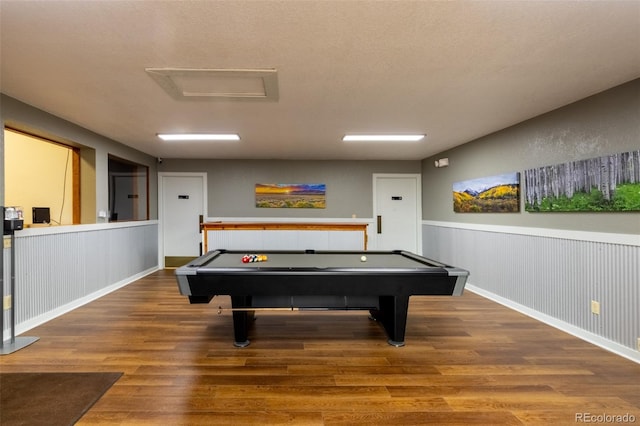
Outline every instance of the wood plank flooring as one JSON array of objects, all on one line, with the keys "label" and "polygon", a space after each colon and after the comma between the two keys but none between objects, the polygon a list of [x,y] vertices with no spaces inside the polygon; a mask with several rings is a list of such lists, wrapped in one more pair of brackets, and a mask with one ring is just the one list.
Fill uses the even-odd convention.
[{"label": "wood plank flooring", "polygon": [[231,312],[217,313],[217,306],[230,307],[228,298],[214,298],[210,305],[191,305],[178,292],[172,270],[157,272],[32,330],[25,334],[41,337],[38,342],[11,355],[0,357],[0,368],[2,372],[119,371],[125,374],[83,417],[78,425],[258,425],[287,424],[312,425],[462,425],[575,424],[577,415],[632,415],[640,424],[640,366],[467,291],[462,297],[411,297],[405,347],[397,348],[387,345],[384,331],[363,312],[260,312],[250,335],[251,345],[243,350],[233,347]]}]

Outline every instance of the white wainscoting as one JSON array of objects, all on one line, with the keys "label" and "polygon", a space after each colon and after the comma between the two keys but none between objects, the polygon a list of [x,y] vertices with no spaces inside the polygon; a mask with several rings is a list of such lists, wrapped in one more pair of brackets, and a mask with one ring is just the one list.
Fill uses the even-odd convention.
[{"label": "white wainscoting", "polygon": [[[14,297],[15,305],[16,335],[98,298],[158,269],[158,221],[145,221],[108,224],[82,225],[26,229],[15,233],[15,269],[16,291]],[[11,254],[10,249],[4,248],[4,278],[5,294],[9,294]],[[10,319],[9,311],[5,311],[5,340]]]},{"label": "white wainscoting", "polygon": [[[247,218],[231,220],[210,219],[205,223],[203,241],[206,250],[222,249],[235,250],[244,250],[252,252],[263,250],[362,250],[366,247],[370,249],[367,229],[371,220],[336,219],[268,218]],[[351,225],[358,225],[364,228],[358,230],[340,229],[335,225]],[[225,229],[207,229],[207,223],[211,226],[225,226]],[[279,229],[284,224],[293,229]],[[264,226],[265,229],[253,229],[251,228]]]},{"label": "white wainscoting", "polygon": [[307,249],[322,250],[363,250],[363,233],[356,231],[315,231],[293,230],[248,230],[228,231],[208,231],[208,249],[223,248],[230,250],[248,250],[252,251],[267,250],[303,250]]},{"label": "white wainscoting", "polygon": [[[455,223],[423,221],[423,252],[425,256],[469,270],[468,289],[635,361],[640,363],[640,353],[637,349],[637,340],[640,336],[640,235],[594,233],[543,229],[474,225]],[[591,300],[600,301],[601,315],[591,313]]]}]

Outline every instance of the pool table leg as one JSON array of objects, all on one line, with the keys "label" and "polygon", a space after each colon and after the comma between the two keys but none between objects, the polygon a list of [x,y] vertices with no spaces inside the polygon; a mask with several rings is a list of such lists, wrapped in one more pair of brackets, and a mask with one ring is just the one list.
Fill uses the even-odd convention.
[{"label": "pool table leg", "polygon": [[404,339],[405,335],[406,323],[408,310],[409,296],[380,296],[379,301],[379,305],[380,309],[375,311],[370,311],[373,318],[382,323],[389,338],[388,343],[393,346],[400,347],[405,345]]},{"label": "pool table leg", "polygon": [[[233,316],[234,336],[234,346],[241,348],[246,347],[250,344],[250,340],[248,338],[248,330],[251,320],[253,320],[253,312],[249,311],[233,311],[232,316]],[[251,296],[231,296],[232,308],[243,308],[251,306]]]},{"label": "pool table leg", "polygon": [[205,304],[209,303],[214,296],[213,295],[209,295],[207,296],[190,296],[188,297],[190,302],[190,304]]}]

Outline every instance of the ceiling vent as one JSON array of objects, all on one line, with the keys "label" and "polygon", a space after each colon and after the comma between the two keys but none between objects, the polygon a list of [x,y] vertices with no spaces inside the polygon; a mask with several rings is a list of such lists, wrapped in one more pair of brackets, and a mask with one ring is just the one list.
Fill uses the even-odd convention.
[{"label": "ceiling vent", "polygon": [[278,97],[277,69],[196,69],[174,68],[146,68],[145,70],[169,95],[178,100],[254,100],[277,101]]}]

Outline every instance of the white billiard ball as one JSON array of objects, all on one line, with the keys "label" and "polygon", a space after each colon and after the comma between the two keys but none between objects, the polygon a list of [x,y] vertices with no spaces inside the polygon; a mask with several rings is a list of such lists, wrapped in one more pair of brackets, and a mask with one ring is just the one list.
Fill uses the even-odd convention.
[{"label": "white billiard ball", "polygon": [[367,257],[363,255],[364,256],[361,256],[360,260],[362,261],[360,262],[365,262],[367,261]]}]

